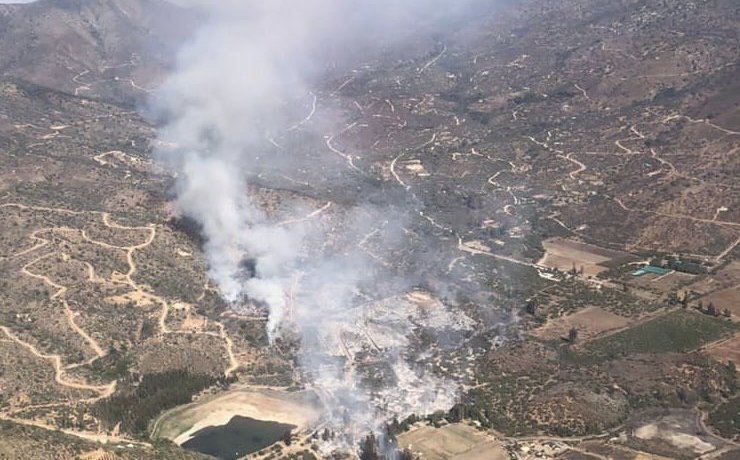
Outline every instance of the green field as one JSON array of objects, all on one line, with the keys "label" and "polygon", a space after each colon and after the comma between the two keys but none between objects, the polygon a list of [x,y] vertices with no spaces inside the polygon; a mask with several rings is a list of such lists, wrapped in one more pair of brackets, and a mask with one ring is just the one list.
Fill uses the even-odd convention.
[{"label": "green field", "polygon": [[727,320],[713,317],[691,311],[679,310],[655,318],[628,329],[596,340],[586,345],[587,353],[600,356],[620,356],[643,353],[689,352],[698,348],[705,344],[715,341],[728,334],[737,330],[737,326]]}]

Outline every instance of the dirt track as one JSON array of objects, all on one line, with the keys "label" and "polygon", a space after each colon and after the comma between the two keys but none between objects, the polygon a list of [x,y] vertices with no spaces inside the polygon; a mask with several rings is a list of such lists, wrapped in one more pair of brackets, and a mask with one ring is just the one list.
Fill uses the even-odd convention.
[{"label": "dirt track", "polygon": [[[142,243],[126,246],[120,246],[93,239],[84,230],[62,227],[54,227],[35,230],[28,237],[36,243],[29,248],[13,254],[12,258],[28,255],[40,249],[48,246],[50,242],[38,235],[48,232],[79,232],[83,239],[89,243],[112,250],[125,252],[128,268],[127,273],[121,275],[122,279],[105,279],[96,274],[95,267],[88,262],[82,262],[86,268],[88,276],[88,282],[122,284],[129,286],[134,296],[161,305],[161,313],[159,319],[160,334],[196,334],[213,336],[221,339],[224,344],[224,351],[228,358],[229,364],[224,373],[226,377],[236,372],[241,365],[234,353],[234,345],[221,322],[216,322],[219,333],[204,331],[198,332],[171,330],[165,325],[171,303],[166,299],[147,291],[137,284],[133,278],[137,271],[137,267],[134,257],[135,252],[150,246],[157,236],[157,230],[155,224],[142,227],[128,227],[114,222],[109,213],[97,211],[75,211],[67,209],[31,206],[15,203],[0,204],[0,208],[14,207],[23,210],[30,210],[47,213],[58,213],[70,215],[83,215],[87,214],[100,216],[102,223],[110,229],[126,231],[137,230],[147,231],[149,235]],[[67,370],[90,364],[107,354],[101,345],[88,333],[75,322],[75,314],[69,306],[65,298],[68,288],[54,281],[48,276],[33,272],[32,267],[40,261],[61,254],[56,251],[38,257],[24,265],[20,270],[23,275],[40,280],[56,291],[50,295],[50,300],[57,300],[63,305],[65,317],[70,328],[86,342],[95,355],[86,361],[65,366],[64,356],[57,354],[44,354],[33,345],[23,340],[6,326],[0,326],[3,333],[13,342],[25,348],[37,358],[51,362],[54,369],[54,380],[58,385],[76,390],[93,391],[97,396],[77,401],[89,404],[108,397],[115,393],[118,384],[115,380],[105,385],[94,385],[70,379],[66,374]],[[130,442],[126,439],[83,432],[69,432],[85,439],[99,440],[110,440],[118,442]],[[57,429],[37,421],[16,418],[8,414],[0,414],[0,418],[48,429]],[[328,208],[327,206],[313,213],[317,214]]]}]

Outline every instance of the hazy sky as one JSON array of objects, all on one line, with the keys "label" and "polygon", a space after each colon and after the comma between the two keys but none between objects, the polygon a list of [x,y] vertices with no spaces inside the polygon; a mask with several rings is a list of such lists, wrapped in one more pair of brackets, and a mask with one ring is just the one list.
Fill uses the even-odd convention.
[{"label": "hazy sky", "polygon": [[[4,4],[25,3],[30,3],[37,0],[0,0],[0,4]],[[172,4],[173,3],[184,5],[191,5],[196,4],[199,2],[196,0],[171,0]]]}]

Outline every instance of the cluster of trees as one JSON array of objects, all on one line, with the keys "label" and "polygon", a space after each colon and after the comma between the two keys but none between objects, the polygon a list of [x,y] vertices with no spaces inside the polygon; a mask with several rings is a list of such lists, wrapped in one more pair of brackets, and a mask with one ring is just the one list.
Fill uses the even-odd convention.
[{"label": "cluster of trees", "polygon": [[[705,306],[703,301],[699,300],[695,308],[699,311],[710,316],[717,317],[723,316],[728,318],[731,317],[731,311],[727,308],[722,308],[717,306],[711,301]],[[690,295],[687,291],[680,299],[677,293],[669,293],[668,300],[669,305],[675,305],[680,303],[684,309],[688,308]]]},{"label": "cluster of trees", "polygon": [[490,428],[493,427],[491,420],[486,411],[472,404],[462,403],[457,403],[448,412],[438,411],[424,417],[413,414],[402,421],[395,419],[386,426],[386,432],[389,439],[395,440],[396,436],[409,430],[411,426],[419,422],[426,422],[438,428],[445,423],[458,423],[467,420],[477,421],[482,426]]},{"label": "cluster of trees", "polygon": [[414,460],[416,458],[410,450],[406,449],[402,450],[398,450],[396,446],[395,439],[386,438],[380,439],[371,433],[363,439],[360,445],[359,460]]},{"label": "cluster of trees", "polygon": [[731,317],[731,313],[729,309],[725,308],[721,310],[719,307],[715,306],[713,302],[709,302],[705,309],[705,307],[702,301],[699,301],[697,305],[697,310],[705,314],[716,317],[723,316],[728,318]]},{"label": "cluster of trees", "polygon": [[311,437],[311,438],[315,440],[319,438],[320,437],[323,441],[327,442],[336,438],[336,434],[334,431],[327,428],[326,428],[319,434],[318,432],[314,432]]},{"label": "cluster of trees", "polygon": [[192,374],[184,370],[176,370],[161,373],[144,375],[138,385],[97,403],[93,408],[93,413],[101,422],[106,429],[111,429],[120,422],[121,431],[137,436],[145,434],[147,430],[149,422],[161,412],[179,405],[191,402],[193,396],[206,388],[218,383],[225,384],[229,383],[225,378],[202,374]]},{"label": "cluster of trees", "polygon": [[667,268],[681,272],[698,275],[707,273],[707,269],[699,263],[674,259],[669,259],[666,265],[666,269]]},{"label": "cluster of trees", "polygon": [[125,348],[121,351],[111,346],[109,349],[108,355],[95,361],[91,366],[96,375],[99,375],[102,379],[107,380],[121,379],[129,374],[130,358],[126,355]]},{"label": "cluster of trees", "polygon": [[387,431],[390,436],[395,438],[398,435],[408,431],[411,427],[413,425],[423,419],[415,414],[411,414],[409,417],[399,422],[395,417],[387,426]]},{"label": "cluster of trees", "polygon": [[699,261],[687,259],[681,259],[676,256],[667,256],[665,257],[657,256],[650,260],[650,266],[665,268],[680,272],[698,275],[707,273],[707,268]]},{"label": "cluster of trees", "polygon": [[709,415],[709,420],[714,428],[723,436],[731,439],[736,436],[740,435],[740,396],[736,396],[715,408]]}]

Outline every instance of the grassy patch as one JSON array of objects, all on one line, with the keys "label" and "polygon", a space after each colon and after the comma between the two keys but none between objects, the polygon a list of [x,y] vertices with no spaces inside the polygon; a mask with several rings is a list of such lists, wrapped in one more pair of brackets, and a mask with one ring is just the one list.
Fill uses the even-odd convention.
[{"label": "grassy patch", "polygon": [[594,341],[588,344],[588,351],[593,354],[602,355],[624,355],[646,353],[689,352],[707,343],[717,340],[726,334],[736,330],[736,326],[728,321],[693,312],[680,310],[663,315],[623,331]]}]

